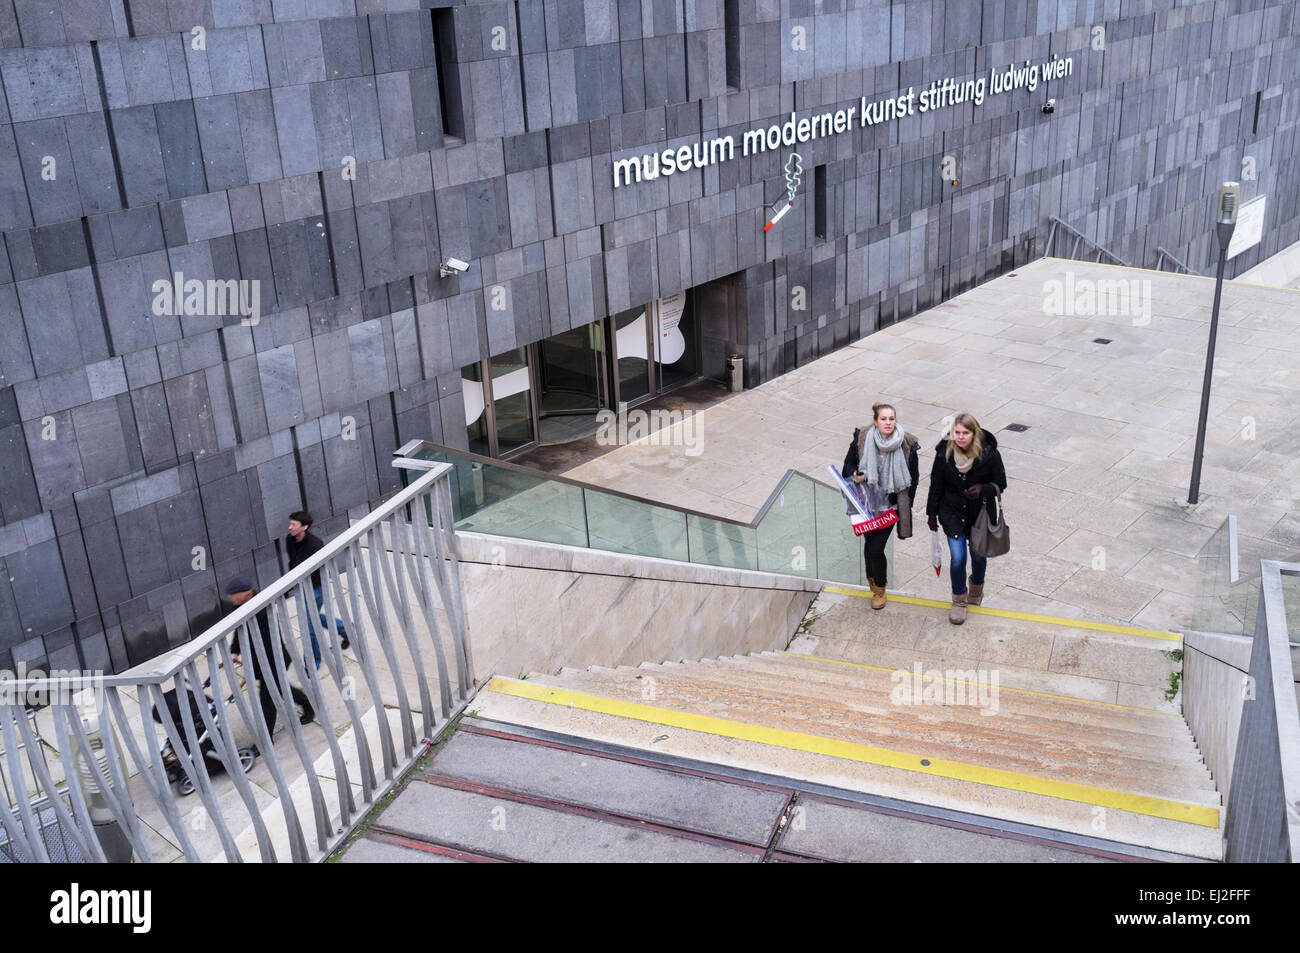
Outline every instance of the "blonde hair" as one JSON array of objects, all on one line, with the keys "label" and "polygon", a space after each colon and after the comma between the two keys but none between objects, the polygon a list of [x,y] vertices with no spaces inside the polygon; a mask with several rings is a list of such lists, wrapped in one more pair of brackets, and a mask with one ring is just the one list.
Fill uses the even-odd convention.
[{"label": "blonde hair", "polygon": [[952,460],[957,447],[954,433],[955,427],[959,424],[972,433],[972,439],[969,449],[963,453],[977,459],[981,454],[983,448],[982,431],[978,423],[974,417],[966,413],[960,413],[954,416],[952,425],[949,429],[947,446],[945,452],[947,460]]},{"label": "blonde hair", "polygon": [[881,402],[877,402],[872,404],[873,423],[878,420],[880,410],[887,409],[895,412],[895,417],[897,417],[897,411],[892,405]]}]

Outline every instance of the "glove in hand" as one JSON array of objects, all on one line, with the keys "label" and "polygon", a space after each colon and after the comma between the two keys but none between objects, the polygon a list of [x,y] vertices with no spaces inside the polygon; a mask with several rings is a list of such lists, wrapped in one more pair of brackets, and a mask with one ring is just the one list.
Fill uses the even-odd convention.
[{"label": "glove in hand", "polygon": [[938,523],[936,515],[930,515],[928,518],[928,527],[931,531],[936,532],[938,531]]}]

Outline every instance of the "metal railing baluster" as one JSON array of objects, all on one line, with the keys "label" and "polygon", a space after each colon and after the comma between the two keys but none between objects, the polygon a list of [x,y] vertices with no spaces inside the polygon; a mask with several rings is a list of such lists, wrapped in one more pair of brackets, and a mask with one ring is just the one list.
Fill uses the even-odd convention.
[{"label": "metal railing baluster", "polygon": [[[21,844],[28,858],[41,862],[51,862],[44,843],[42,824],[38,823],[31,805],[34,798],[25,796],[27,791],[26,776],[20,752],[26,746],[20,746],[14,732],[14,720],[27,717],[23,707],[15,705],[0,709],[0,733],[3,737],[5,754],[19,795],[17,802],[22,825],[14,825],[18,828],[17,835],[9,833],[10,842]],[[7,805],[3,805],[6,831],[10,830],[8,822],[12,815]]]},{"label": "metal railing baluster", "polygon": [[[262,861],[281,860],[266,812],[278,809],[283,815],[290,860],[304,862],[329,851],[358,818],[347,756],[336,732],[329,701],[308,646],[319,612],[322,658],[340,690],[345,717],[354,730],[364,803],[373,804],[380,787],[363,718],[377,718],[385,778],[390,782],[420,754],[409,677],[417,684],[425,737],[432,737],[439,722],[429,680],[436,676],[447,697],[443,716],[451,715],[451,674],[442,650],[439,602],[459,657],[467,658],[458,570],[449,581],[442,546],[447,517],[431,532],[428,520],[416,526],[405,516],[408,506],[450,509],[450,464],[419,477],[265,591],[255,594],[185,648],[174,650],[128,674],[70,680],[105,692],[96,721],[83,724],[79,699],[50,707],[67,789],[55,783],[29,715],[19,703],[0,703],[0,765],[13,779],[12,808],[0,811],[5,853],[18,859],[50,862],[45,830],[66,838],[67,850],[101,863],[108,858],[99,834],[113,830],[115,857],[127,848],[146,863],[159,858],[132,798],[131,788],[156,803],[166,826],[153,825],[190,863],[203,861],[167,772],[182,776],[198,795],[196,811],[209,815],[226,861],[239,862],[251,847],[235,835],[253,836]],[[296,676],[322,722],[339,801],[335,818],[315,768],[317,759],[291,699]],[[260,809],[255,785],[243,772],[238,739],[243,729],[254,739],[271,779],[276,801]],[[292,784],[270,734],[267,716],[273,707],[303,772]],[[358,703],[340,643],[340,625],[348,631],[372,703],[369,709]],[[309,793],[316,835],[310,848],[293,789]],[[384,701],[389,690],[401,714],[403,751],[398,754]],[[239,812],[222,813],[232,787],[251,824],[238,832],[231,827]],[[233,634],[240,640],[246,674],[263,673],[240,684],[228,642]],[[318,611],[306,582],[323,570],[322,605]],[[436,664],[431,666],[421,642],[423,630],[431,633]],[[175,715],[167,708],[163,689],[173,685],[179,705]],[[43,679],[27,679],[13,686],[22,693],[43,687]],[[376,669],[382,652],[393,684],[391,690]],[[263,641],[257,616],[265,612],[271,643]],[[162,738],[177,756],[164,765]],[[285,593],[299,595],[293,611],[282,601]],[[445,551],[455,560],[454,527]],[[135,693],[135,706],[124,704],[122,690]],[[393,552],[383,545],[385,523]],[[219,779],[218,762],[231,778]]]},{"label": "metal railing baluster", "polygon": [[[149,684],[137,686],[136,704],[139,710],[140,722],[146,735],[150,754],[148,772],[142,767],[143,761],[129,732],[124,733],[127,745],[133,753],[137,764],[145,775],[150,790],[176,836],[183,855],[188,862],[198,862],[200,858],[180,815],[180,811],[171,793],[154,723],[147,706],[152,704],[149,698]],[[128,723],[123,705],[115,689],[110,686],[109,703],[120,722],[124,725]]]},{"label": "metal railing baluster", "polygon": [[[433,606],[434,595],[429,586],[427,559],[419,528],[425,521],[418,516],[413,525],[406,524],[411,531],[414,554],[414,563],[411,575],[418,583],[416,591],[424,618],[426,628],[431,634],[433,652],[440,685],[446,683],[446,667],[442,654],[436,615]],[[403,629],[408,651],[411,655],[421,701],[423,733],[425,737],[432,737],[437,718],[433,710],[433,705],[418,638],[413,625]],[[422,517],[423,506],[419,506],[416,512]],[[444,705],[443,718],[448,713]]]},{"label": "metal railing baluster", "polygon": [[[75,819],[66,829],[73,834],[85,855],[98,862],[107,862],[101,845],[94,832],[94,826],[79,783],[74,772],[65,772],[66,784]],[[43,759],[32,757],[36,747],[36,740],[25,720],[20,725],[29,754],[29,760],[56,808],[61,810],[61,800]],[[54,724],[58,749],[65,767],[72,760],[68,732],[58,710],[61,706],[51,706],[54,710]]]}]

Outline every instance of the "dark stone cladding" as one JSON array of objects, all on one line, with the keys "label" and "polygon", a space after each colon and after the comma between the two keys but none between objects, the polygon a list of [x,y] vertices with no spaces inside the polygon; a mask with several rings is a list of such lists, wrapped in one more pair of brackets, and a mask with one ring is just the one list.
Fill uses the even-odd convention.
[{"label": "dark stone cladding", "polygon": [[[399,485],[389,453],[411,437],[465,445],[459,367],[684,288],[726,279],[732,334],[752,386],[1043,254],[1049,216],[1058,215],[1132,263],[1152,266],[1159,244],[1204,272],[1214,251],[1210,213],[1217,184],[1255,166],[1244,193],[1270,196],[1264,243],[1231,263],[1233,275],[1300,238],[1300,6],[1292,0],[740,0],[729,72],[725,0],[527,0],[449,5],[455,41],[439,71],[432,11],[416,0],[18,0],[0,6],[0,631],[0,667],[121,669],[190,638],[213,620],[219,585],[236,573],[269,582],[285,567],[277,547],[288,512],[306,504],[326,536]],[[1073,56],[1073,74],[1042,88],[819,139],[802,148],[806,172],[826,164],[828,237],[817,238],[811,201],[764,236],[765,207],[782,195],[784,149],[614,190],[612,160],[782,122],[794,108],[804,115],[1052,54]],[[259,279],[263,320],[249,328],[233,317],[154,316],[151,283],[177,271],[189,278]],[[463,140],[444,139],[438,76],[459,109]],[[440,280],[436,266],[444,253],[471,261],[467,275]],[[503,316],[485,307],[485,288],[506,286],[512,308]],[[808,289],[806,311],[790,308],[793,288]],[[955,159],[956,182],[942,179],[944,156]]]}]

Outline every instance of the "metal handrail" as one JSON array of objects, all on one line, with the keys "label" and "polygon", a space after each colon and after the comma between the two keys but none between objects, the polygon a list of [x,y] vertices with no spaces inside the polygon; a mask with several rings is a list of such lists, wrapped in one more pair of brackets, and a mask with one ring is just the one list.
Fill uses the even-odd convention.
[{"label": "metal handrail", "polygon": [[1284,577],[1300,578],[1300,563],[1261,559],[1258,602],[1247,670],[1239,722],[1230,762],[1232,779],[1224,814],[1225,859],[1230,862],[1300,862],[1300,711],[1295,694],[1295,675],[1283,584]]},{"label": "metal handrail", "polygon": [[[1091,260],[1100,262],[1103,255],[1113,264],[1129,267],[1129,263],[1092,240],[1056,216],[1049,217],[1051,225],[1046,246],[1046,257],[1058,257],[1079,260],[1089,260],[1078,256],[1078,249],[1081,244],[1095,251],[1095,256]],[[1053,254],[1055,240],[1059,229],[1075,239],[1069,254]]]},{"label": "metal handrail", "polygon": [[1161,246],[1157,246],[1158,255],[1155,267],[1157,271],[1164,270],[1163,266],[1166,259],[1172,262],[1175,265],[1174,272],[1180,274],[1191,274],[1190,269],[1177,257],[1166,249]]},{"label": "metal handrail", "polygon": [[[318,552],[188,644],[118,676],[70,678],[66,692],[49,705],[62,779],[31,753],[37,736],[24,704],[0,698],[0,755],[16,788],[16,810],[0,810],[0,826],[9,845],[27,860],[49,861],[34,806],[46,797],[60,827],[91,860],[152,859],[156,843],[138,817],[133,799],[152,799],[172,834],[168,837],[189,862],[208,859],[214,849],[234,863],[252,851],[263,859],[315,860],[332,850],[425,749],[425,744],[461,712],[475,690],[449,484],[450,464],[435,465]],[[239,728],[258,748],[277,794],[282,831],[260,805],[245,774],[255,753],[235,740]],[[218,843],[201,846],[173,796],[171,783],[189,784]],[[290,681],[300,683],[322,726],[325,744],[313,749],[290,696]],[[217,799],[233,787],[249,823],[242,843]],[[309,631],[314,628],[337,695],[327,695],[312,660]],[[237,674],[228,641],[237,635],[246,661],[255,662],[246,683]],[[19,696],[51,687],[51,680],[30,678],[5,684]],[[262,704],[268,703],[286,729],[277,752]],[[310,579],[316,570],[322,573],[322,613],[319,617]],[[79,689],[94,691],[94,704],[65,694]],[[178,719],[164,699],[164,688],[174,689]],[[329,760],[328,779],[317,776],[316,760]],[[345,629],[354,653],[345,659],[341,645]],[[366,726],[372,716],[378,740],[368,737]],[[296,594],[296,618],[285,600]],[[260,622],[265,619],[270,638],[263,641]],[[56,796],[66,781],[67,803]],[[332,805],[326,787],[338,789]]]},{"label": "metal handrail", "polygon": [[1300,862],[1300,708],[1297,704],[1289,629],[1284,599],[1282,576],[1300,577],[1300,564],[1265,560],[1261,564],[1261,604],[1259,612],[1265,624],[1269,676],[1272,691],[1274,727],[1276,731],[1278,767],[1281,775],[1283,802],[1276,807],[1282,813],[1289,861]]}]

